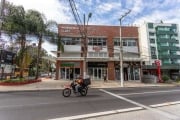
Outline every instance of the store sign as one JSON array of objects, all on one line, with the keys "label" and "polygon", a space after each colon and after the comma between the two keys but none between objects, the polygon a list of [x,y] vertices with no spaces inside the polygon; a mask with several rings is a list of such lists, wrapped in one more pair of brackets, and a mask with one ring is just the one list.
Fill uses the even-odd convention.
[{"label": "store sign", "polygon": [[64,67],[80,67],[80,62],[61,62],[61,65],[59,66]]},{"label": "store sign", "polygon": [[155,60],[155,63],[157,67],[157,73],[159,82],[163,82],[161,76],[161,70],[160,65],[161,67],[161,61],[159,60]]},{"label": "store sign", "polygon": [[61,67],[74,67],[74,64],[72,63],[63,63],[62,62]]},{"label": "store sign", "polygon": [[6,64],[13,64],[13,60],[15,55],[16,54],[9,51],[3,50],[1,50],[0,53],[0,61],[1,59],[0,63],[3,64],[1,63]]},{"label": "store sign", "polygon": [[155,65],[157,66],[161,66],[161,60],[155,60]]},{"label": "store sign", "polygon": [[71,32],[73,31],[71,30],[78,30],[78,27],[72,27],[74,26],[70,27],[60,27],[62,33],[63,32],[67,33],[68,31],[68,33]]}]

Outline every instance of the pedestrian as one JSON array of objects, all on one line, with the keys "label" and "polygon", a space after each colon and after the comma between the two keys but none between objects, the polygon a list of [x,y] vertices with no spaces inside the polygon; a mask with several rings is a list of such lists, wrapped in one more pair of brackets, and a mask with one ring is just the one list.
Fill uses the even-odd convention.
[{"label": "pedestrian", "polygon": [[107,82],[107,77],[105,73],[104,76],[104,82]]},{"label": "pedestrian", "polygon": [[71,71],[70,76],[70,80],[73,80],[73,73]]}]

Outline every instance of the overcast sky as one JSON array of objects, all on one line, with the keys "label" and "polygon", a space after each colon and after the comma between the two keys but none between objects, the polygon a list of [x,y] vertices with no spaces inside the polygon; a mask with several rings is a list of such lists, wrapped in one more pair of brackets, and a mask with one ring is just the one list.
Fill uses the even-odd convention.
[{"label": "overcast sky", "polygon": [[[143,23],[144,22],[160,22],[161,20],[165,23],[175,23],[180,24],[180,0],[73,0],[76,1],[77,10],[79,13],[81,20],[83,20],[83,14],[89,15],[87,14],[91,12],[92,16],[90,20],[89,19],[89,24],[110,25],[119,25],[119,23],[118,19],[126,12],[130,9],[131,13],[127,15],[123,21],[123,25],[139,25]],[[26,10],[30,9],[34,9],[37,10],[45,15],[48,20],[54,20],[61,24],[76,23],[71,11],[69,4],[69,0],[6,0],[16,5],[23,5]]]}]

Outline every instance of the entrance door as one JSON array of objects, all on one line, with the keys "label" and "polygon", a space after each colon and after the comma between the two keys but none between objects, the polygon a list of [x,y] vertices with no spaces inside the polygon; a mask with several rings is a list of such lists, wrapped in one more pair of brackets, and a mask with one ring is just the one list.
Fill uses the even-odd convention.
[{"label": "entrance door", "polygon": [[64,78],[70,80],[70,68],[65,68],[66,72],[64,73],[66,73],[65,75],[66,77]]},{"label": "entrance door", "polygon": [[115,78],[116,80],[120,80],[120,72],[119,68],[115,68]]},{"label": "entrance door", "polygon": [[61,68],[60,72],[61,70],[61,79],[70,80],[70,68]]},{"label": "entrance door", "polygon": [[104,73],[105,74],[107,74],[107,70],[108,69],[104,68],[100,67],[102,68],[90,68],[89,67],[88,72],[93,80],[103,80]]},{"label": "entrance door", "polygon": [[78,78],[76,77],[80,75],[80,68],[64,67],[66,68],[61,68],[60,73],[61,71],[61,79],[68,80],[72,80]]}]

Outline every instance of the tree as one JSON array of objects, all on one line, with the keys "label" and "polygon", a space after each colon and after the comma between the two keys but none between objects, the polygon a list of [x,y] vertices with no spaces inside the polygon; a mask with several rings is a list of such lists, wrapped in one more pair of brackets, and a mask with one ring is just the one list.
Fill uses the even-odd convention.
[{"label": "tree", "polygon": [[56,34],[52,29],[51,31],[51,27],[56,26],[57,26],[57,23],[56,22],[51,20],[49,21],[46,20],[45,16],[37,11],[33,10],[29,10],[26,15],[26,19],[27,17],[29,21],[28,21],[27,25],[29,29],[28,29],[30,34],[33,34],[37,36],[38,38],[38,46],[37,57],[36,74],[36,79],[38,78],[39,74],[39,68],[40,56],[41,46],[44,38],[45,39],[51,38],[50,39],[50,41],[54,41],[58,36],[58,34]]},{"label": "tree", "polygon": [[[23,77],[24,68],[28,68],[31,62],[32,62],[32,58],[30,53],[28,49],[29,49],[27,46],[24,50],[23,52],[22,50],[22,49],[19,51],[16,57],[16,63],[20,68],[20,77]],[[21,70],[22,68],[22,72]],[[23,56],[22,54],[23,53]]]},{"label": "tree", "polygon": [[28,65],[23,65],[25,60],[28,64],[27,59],[28,57],[29,59],[28,51],[26,43],[26,39],[27,35],[33,35],[37,37],[38,41],[37,57],[36,68],[36,78],[38,78],[39,72],[39,67],[41,46],[43,41],[43,39],[50,37],[51,37],[51,41],[52,40],[58,37],[59,40],[58,34],[55,34],[51,29],[50,31],[50,26],[57,26],[57,23],[54,21],[47,21],[44,15],[41,13],[35,10],[28,10],[26,13],[22,6],[16,6],[12,4],[8,3],[7,2],[5,9],[6,12],[3,23],[3,30],[7,32],[11,38],[15,35],[16,37],[16,41],[20,44],[20,48],[19,52],[17,56],[17,63],[19,64],[20,70],[20,77],[23,77],[23,69]]},{"label": "tree", "polygon": [[27,54],[26,43],[26,37],[27,29],[25,15],[25,11],[23,7],[24,6],[16,6],[12,4],[8,3],[6,3],[5,10],[6,12],[4,18],[2,27],[4,31],[6,31],[9,36],[15,35],[16,36],[16,40],[20,45],[20,49],[16,59],[17,61],[17,63],[20,68],[20,77],[23,77],[23,71],[24,69],[27,65],[27,61],[29,57],[28,52]]}]

